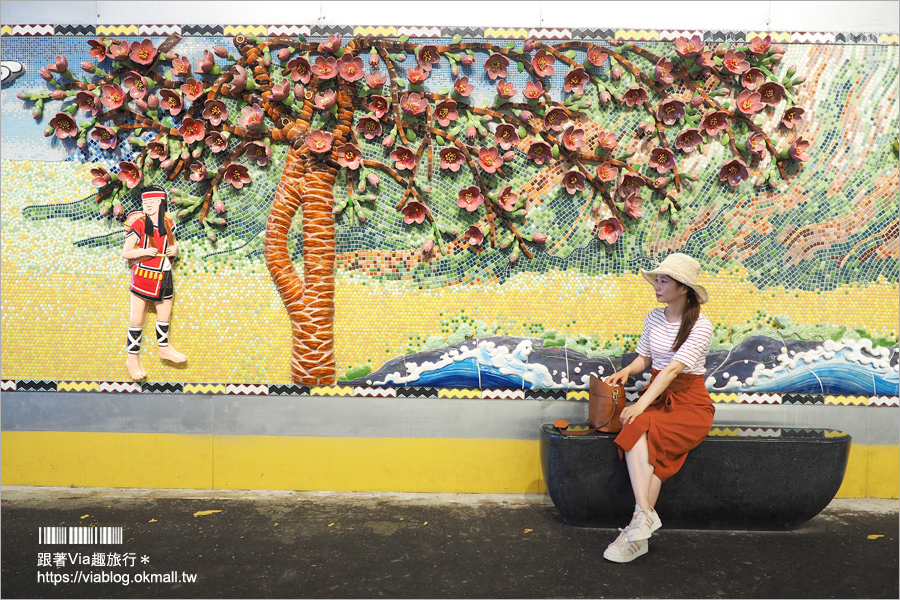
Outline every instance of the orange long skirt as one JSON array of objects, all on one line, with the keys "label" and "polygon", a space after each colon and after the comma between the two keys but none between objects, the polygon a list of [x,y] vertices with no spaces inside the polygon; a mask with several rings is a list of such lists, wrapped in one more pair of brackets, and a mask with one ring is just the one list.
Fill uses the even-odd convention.
[{"label": "orange long skirt", "polygon": [[[675,474],[682,467],[688,452],[700,444],[707,436],[712,426],[715,409],[705,385],[705,376],[682,373],[678,375],[661,395],[658,401],[650,406],[630,424],[624,425],[614,442],[619,448],[620,458],[624,458],[623,451],[630,451],[643,434],[647,431],[650,463],[655,469],[654,474],[663,481]],[[651,383],[660,371],[654,370]]]}]

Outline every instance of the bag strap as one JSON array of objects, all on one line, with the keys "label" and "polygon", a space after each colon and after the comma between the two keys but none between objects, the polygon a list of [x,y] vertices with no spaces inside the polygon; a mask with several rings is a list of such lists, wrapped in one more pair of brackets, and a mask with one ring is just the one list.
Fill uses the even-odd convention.
[{"label": "bag strap", "polygon": [[585,430],[568,430],[569,425],[567,421],[563,419],[557,419],[553,424],[556,429],[561,433],[565,435],[582,435],[590,433],[599,430],[599,428],[589,428]]}]

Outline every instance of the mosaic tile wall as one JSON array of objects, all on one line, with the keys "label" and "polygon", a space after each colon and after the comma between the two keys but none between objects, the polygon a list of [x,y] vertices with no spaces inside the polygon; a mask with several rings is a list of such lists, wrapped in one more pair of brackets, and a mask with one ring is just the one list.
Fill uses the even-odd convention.
[{"label": "mosaic tile wall", "polygon": [[[3,27],[2,146],[2,389],[165,392],[583,399],[589,373],[607,374],[631,360],[645,313],[657,305],[640,273],[676,250],[698,258],[712,301],[703,310],[716,327],[706,382],[717,402],[898,405],[898,351],[898,40],[896,35],[825,33],[456,28],[203,26],[33,26]],[[128,382],[124,342],[129,309],[128,270],[121,256],[125,226],[92,184],[96,166],[117,174],[121,161],[138,161],[157,132],[152,125],[122,133],[112,152],[87,134],[84,147],[45,131],[54,115],[73,101],[46,100],[39,120],[32,117],[36,104],[15,95],[52,90],[39,74],[53,56],[64,55],[79,82],[94,40],[165,43],[173,34],[174,50],[193,66],[217,45],[236,55],[235,36],[286,39],[314,57],[331,53],[316,47],[341,35],[341,48],[382,48],[377,62],[364,50],[365,74],[385,74],[384,94],[392,105],[378,136],[351,135],[365,162],[359,170],[340,169],[335,185],[334,383],[297,381],[292,369],[292,326],[264,259],[266,226],[289,155],[289,145],[273,142],[266,166],[240,157],[252,182],[239,189],[222,184],[225,225],[200,225],[199,210],[180,223],[172,344],[189,357],[184,366],[157,360],[151,313],[144,335],[145,382]],[[691,68],[675,39],[698,35],[720,62],[741,51],[784,88],[785,100],[740,118],[742,84],[714,63],[667,84],[667,73]],[[407,146],[419,153],[411,197],[407,177],[390,155],[403,143],[396,106],[406,91],[423,94],[430,115],[442,98],[456,98],[458,118],[429,136],[422,115],[406,116]],[[548,92],[541,104],[560,107],[583,132],[583,147],[565,148],[565,127],[556,132],[522,94],[538,80]],[[667,196],[642,187],[639,203],[602,181],[598,168],[606,159],[651,181],[660,176]],[[677,146],[676,135],[715,108],[732,113],[731,125],[688,154]],[[497,148],[499,123],[515,122],[516,137],[498,174],[477,164],[479,148]],[[503,211],[503,198],[486,198],[471,212],[460,207],[460,190],[474,185],[495,194],[506,186],[522,200]],[[202,197],[206,184],[156,170],[143,181],[163,182],[184,197]],[[303,225],[297,217],[288,231],[287,252],[300,273],[304,263]],[[441,168],[440,149],[468,148],[473,164],[454,171]],[[369,83],[354,82],[353,130],[369,112]],[[297,53],[280,57],[276,43],[269,54],[271,83],[292,82],[285,66]],[[653,112],[668,98],[681,102],[682,119],[667,127]],[[417,56],[430,45],[442,55],[415,88]],[[539,165],[530,154],[539,139],[560,143],[561,154]],[[738,156],[748,171],[739,185],[730,185],[722,167]],[[675,169],[647,169],[657,147],[671,148]],[[741,147],[756,130],[771,140],[760,159]],[[336,113],[314,109],[308,130],[332,130]],[[626,106],[628,92],[642,86],[654,111]],[[493,54],[510,62],[505,76],[492,79],[486,68]],[[140,207],[135,191],[127,190],[117,199],[126,214]],[[206,151],[201,157],[211,174],[231,159]],[[556,59],[553,74],[537,75],[539,51]],[[582,95],[566,90],[573,72],[588,79]],[[508,103],[496,100],[501,79],[517,91]],[[461,76],[475,87],[470,97],[452,93]],[[158,118],[175,129],[194,111]],[[616,135],[612,151],[598,150],[603,132]],[[236,125],[244,104],[229,100],[226,107]],[[415,223],[415,199],[434,217]],[[595,66],[588,51],[594,46],[609,55]],[[210,54],[218,68],[228,71],[233,60]],[[771,44],[757,55],[751,45],[767,35]],[[173,64],[162,61],[154,68],[162,79]],[[210,85],[217,74],[189,74]],[[609,236],[614,219],[624,226],[619,236]],[[789,105],[802,109],[793,123],[787,115]],[[317,77],[305,89],[312,105]],[[365,183],[365,175],[378,175],[380,184]],[[277,129],[271,111],[263,123]]]}]

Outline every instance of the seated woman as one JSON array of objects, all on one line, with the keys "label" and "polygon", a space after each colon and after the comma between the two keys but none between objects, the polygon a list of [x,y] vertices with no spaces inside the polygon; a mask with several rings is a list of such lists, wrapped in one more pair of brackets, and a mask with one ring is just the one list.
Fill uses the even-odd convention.
[{"label": "seated woman", "polygon": [[623,409],[620,418],[623,426],[615,441],[621,457],[623,450],[636,503],[632,520],[602,555],[608,560],[621,563],[629,562],[648,552],[648,539],[662,524],[654,508],[662,483],[680,469],[688,453],[705,439],[711,428],[715,411],[705,385],[705,361],[711,345],[713,330],[712,324],[700,311],[700,305],[709,301],[708,291],[697,283],[701,264],[687,255],[676,253],[667,257],[656,270],[640,272],[653,286],[657,301],[666,304],[665,308],[656,308],[647,315],[637,349],[638,356],[631,364],[604,380],[611,385],[623,384],[630,376],[640,374],[652,365],[652,379],[636,403]]}]

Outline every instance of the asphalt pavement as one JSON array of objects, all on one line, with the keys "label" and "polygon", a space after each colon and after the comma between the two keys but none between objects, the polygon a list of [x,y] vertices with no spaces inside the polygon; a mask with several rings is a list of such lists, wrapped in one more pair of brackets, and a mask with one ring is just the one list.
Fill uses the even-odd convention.
[{"label": "asphalt pavement", "polygon": [[[618,533],[611,529],[580,529],[564,524],[546,495],[397,494],[305,492],[244,492],[5,487],[2,491],[2,577],[0,589],[3,598],[692,598],[898,598],[898,500],[835,500],[821,514],[794,531],[764,532],[676,530],[664,527],[652,537],[648,554],[627,565],[606,562],[601,554]],[[75,539],[85,528],[95,528],[96,540]]]}]

